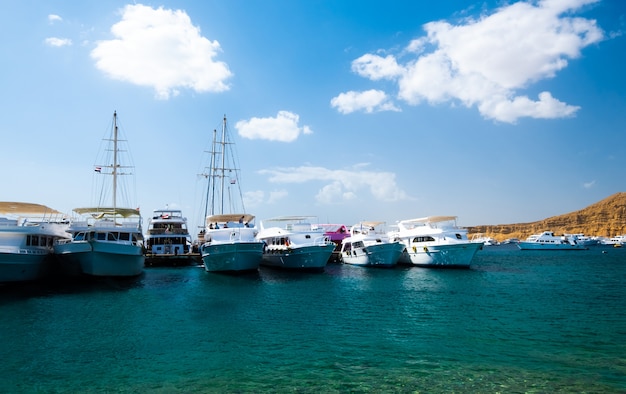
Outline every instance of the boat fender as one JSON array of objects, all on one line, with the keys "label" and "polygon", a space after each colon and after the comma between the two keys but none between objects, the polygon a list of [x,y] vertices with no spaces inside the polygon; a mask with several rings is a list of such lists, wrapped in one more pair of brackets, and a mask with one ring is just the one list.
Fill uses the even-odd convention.
[{"label": "boat fender", "polygon": [[423,249],[425,253],[426,251],[428,254],[428,249],[425,245]]},{"label": "boat fender", "polygon": [[414,253],[416,253],[417,249],[416,246],[413,246],[412,248]]}]

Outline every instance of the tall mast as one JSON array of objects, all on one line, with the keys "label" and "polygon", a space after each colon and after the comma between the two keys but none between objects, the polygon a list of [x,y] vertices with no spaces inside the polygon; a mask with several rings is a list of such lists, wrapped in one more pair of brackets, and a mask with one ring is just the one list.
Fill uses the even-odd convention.
[{"label": "tall mast", "polygon": [[223,122],[221,142],[222,159],[221,168],[221,191],[220,189],[221,201],[220,214],[224,214],[224,194],[225,172],[225,159],[226,153],[225,155],[226,143],[226,117],[224,114]]},{"label": "tall mast", "polygon": [[114,111],[114,134],[113,145],[114,143],[113,150],[113,168],[112,172],[113,178],[113,206],[114,212],[116,209],[116,204],[117,182],[117,167],[118,169],[117,157],[118,149],[117,144],[118,140],[117,136],[118,130],[116,120],[116,111]]}]

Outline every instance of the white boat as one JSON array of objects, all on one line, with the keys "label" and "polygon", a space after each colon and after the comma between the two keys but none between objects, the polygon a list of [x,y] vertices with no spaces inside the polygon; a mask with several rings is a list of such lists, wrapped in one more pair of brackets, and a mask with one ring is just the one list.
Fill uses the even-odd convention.
[{"label": "white boat", "polygon": [[477,233],[479,234],[474,234],[470,240],[472,242],[481,243],[485,246],[497,246],[501,244],[498,241],[491,237],[489,237],[483,234]]},{"label": "white boat", "polygon": [[146,266],[183,265],[187,265],[195,263],[194,256],[191,246],[191,236],[188,229],[187,220],[183,215],[181,209],[172,209],[167,208],[154,210],[148,224],[147,234],[145,235]]},{"label": "white boat", "polygon": [[341,253],[343,263],[361,266],[382,267],[395,267],[404,250],[404,245],[399,241],[391,241],[384,229],[384,222],[377,222],[369,221],[367,222],[362,222],[350,228],[349,236],[342,240]]},{"label": "white boat", "polygon": [[0,282],[10,282],[31,281],[41,279],[54,272],[53,255],[53,245],[57,240],[69,238],[69,234],[65,231],[69,223],[62,213],[43,205],[18,202],[0,202]]},{"label": "white boat", "polygon": [[[80,216],[72,220],[67,231],[71,234],[72,239],[59,242],[54,246],[55,253],[59,258],[60,263],[67,273],[94,276],[129,277],[136,276],[142,273],[145,259],[143,251],[143,237],[141,225],[141,216],[138,208],[119,207],[117,201],[118,177],[132,174],[125,172],[129,167],[121,165],[119,156],[123,152],[128,152],[127,148],[121,150],[118,132],[117,116],[114,112],[110,138],[106,140],[110,144],[105,151],[104,164],[95,166],[96,175],[110,176],[112,183],[112,189],[108,182],[103,182],[102,187],[101,199],[95,207],[77,208],[73,211]],[[108,206],[103,199],[107,197],[104,190],[111,190],[112,205]]]},{"label": "white boat", "polygon": [[316,217],[310,216],[285,216],[262,221],[257,238],[264,242],[263,257],[261,265],[278,268],[319,271],[324,269],[333,252],[335,245],[325,233],[325,228],[310,222]]},{"label": "white boat", "polygon": [[[231,148],[233,144],[230,139],[227,127],[226,117],[223,117],[221,136],[217,141],[217,132],[214,133],[211,155],[211,159],[206,176],[208,180],[207,186],[205,216],[205,226],[200,238],[202,243],[200,249],[203,264],[206,272],[215,272],[234,273],[258,270],[263,252],[263,243],[255,237],[259,231],[254,224],[254,216],[245,212],[243,205],[243,199],[236,197],[241,196],[239,176],[239,171],[235,162],[235,156]],[[240,209],[235,207],[241,205]]]},{"label": "white boat", "polygon": [[208,227],[204,236],[205,242],[202,247],[202,257],[206,271],[211,272],[240,272],[257,270],[261,261],[263,250],[263,243],[255,238],[259,230],[254,225],[254,216],[249,214],[219,214],[207,216]]},{"label": "white boat", "polygon": [[472,260],[477,252],[483,245],[479,242],[470,242],[467,236],[467,230],[456,226],[456,216],[431,216],[422,218],[405,220],[397,222],[398,230],[389,233],[391,239],[400,241],[405,245],[405,249],[399,261],[400,264],[406,264],[424,267],[451,268],[469,268]]},{"label": "white boat", "polygon": [[584,250],[589,248],[585,245],[577,242],[576,236],[555,236],[553,232],[549,231],[545,231],[541,233],[531,235],[525,240],[518,243],[518,247],[522,250]]},{"label": "white boat", "polygon": [[582,233],[578,233],[576,234],[564,234],[564,236],[570,238],[575,237],[577,243],[586,246],[586,247],[598,245],[600,242],[598,238],[599,237],[593,237],[587,236]]},{"label": "white boat", "polygon": [[605,239],[600,242],[604,245],[611,245],[616,247],[620,247],[625,244],[626,244],[626,235],[620,235]]}]

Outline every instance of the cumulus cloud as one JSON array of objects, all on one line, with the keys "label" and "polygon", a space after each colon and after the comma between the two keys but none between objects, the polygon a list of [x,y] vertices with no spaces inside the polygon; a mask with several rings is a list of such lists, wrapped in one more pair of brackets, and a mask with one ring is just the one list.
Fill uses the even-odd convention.
[{"label": "cumulus cloud", "polygon": [[[555,77],[556,73],[568,66],[568,60],[579,58],[582,49],[604,39],[604,34],[594,20],[571,16],[574,11],[599,0],[544,0],[536,2],[519,2],[499,8],[489,15],[484,15],[477,19],[468,19],[456,25],[443,21],[430,22],[422,26],[427,34],[410,42],[398,57],[367,54],[353,61],[352,70],[357,74],[373,81],[386,80],[394,81],[398,89],[397,98],[412,106],[425,102],[434,104],[459,102],[467,107],[476,107],[485,118],[512,123],[523,117],[548,119],[572,116],[580,108],[555,99],[550,92],[541,92],[536,99],[518,93],[539,81]],[[341,106],[336,106],[340,112],[346,113]]]},{"label": "cumulus cloud", "polygon": [[400,111],[390,100],[385,92],[378,90],[367,90],[369,91],[359,92],[351,91],[339,94],[339,95],[331,100],[331,106],[336,108],[341,113],[346,114],[361,110],[367,113],[390,110],[395,111]]},{"label": "cumulus cloud", "polygon": [[70,39],[65,38],[49,37],[44,40],[44,43],[49,46],[54,47],[59,47],[68,46],[72,45],[72,40]]},{"label": "cumulus cloud", "polygon": [[62,18],[58,15],[53,14],[49,14],[48,17],[48,21],[51,23],[58,22],[62,21]]},{"label": "cumulus cloud", "polygon": [[364,189],[369,191],[376,200],[391,202],[411,199],[396,183],[394,173],[381,171],[369,171],[364,168],[367,166],[359,166],[352,169],[338,170],[333,170],[322,167],[308,166],[296,167],[278,168],[262,170],[258,173],[268,176],[269,181],[275,183],[302,183],[318,181],[327,183],[317,192],[316,198],[318,202],[326,204],[341,202],[352,200]]},{"label": "cumulus cloud", "polygon": [[312,130],[307,126],[299,126],[299,115],[286,111],[279,111],[276,117],[259,118],[254,117],[249,120],[238,121],[235,126],[240,136],[250,139],[259,139],[284,142],[293,142],[302,134],[311,134]]},{"label": "cumulus cloud", "polygon": [[125,6],[122,10],[121,20],[110,28],[115,39],[100,41],[90,54],[96,62],[96,67],[111,78],[153,88],[160,99],[167,99],[172,95],[178,95],[180,88],[187,88],[199,92],[220,92],[230,89],[226,82],[232,75],[226,63],[214,59],[222,49],[218,41],[211,41],[200,34],[200,29],[193,25],[188,15],[183,10],[171,10],[160,7],[156,9],[139,4]]}]

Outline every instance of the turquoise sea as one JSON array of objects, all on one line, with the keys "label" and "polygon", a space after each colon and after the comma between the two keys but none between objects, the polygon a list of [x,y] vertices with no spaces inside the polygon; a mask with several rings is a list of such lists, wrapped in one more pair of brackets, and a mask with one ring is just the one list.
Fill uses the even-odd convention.
[{"label": "turquoise sea", "polygon": [[0,393],[187,392],[310,392],[539,393],[568,392],[603,393],[626,392],[626,248],[595,247],[587,251],[522,251],[506,245],[480,250],[470,270],[442,270],[405,267],[377,269],[331,264],[321,273],[285,272],[262,268],[257,275],[233,276],[210,274],[198,267],[148,268],[136,279],[0,286]]}]

